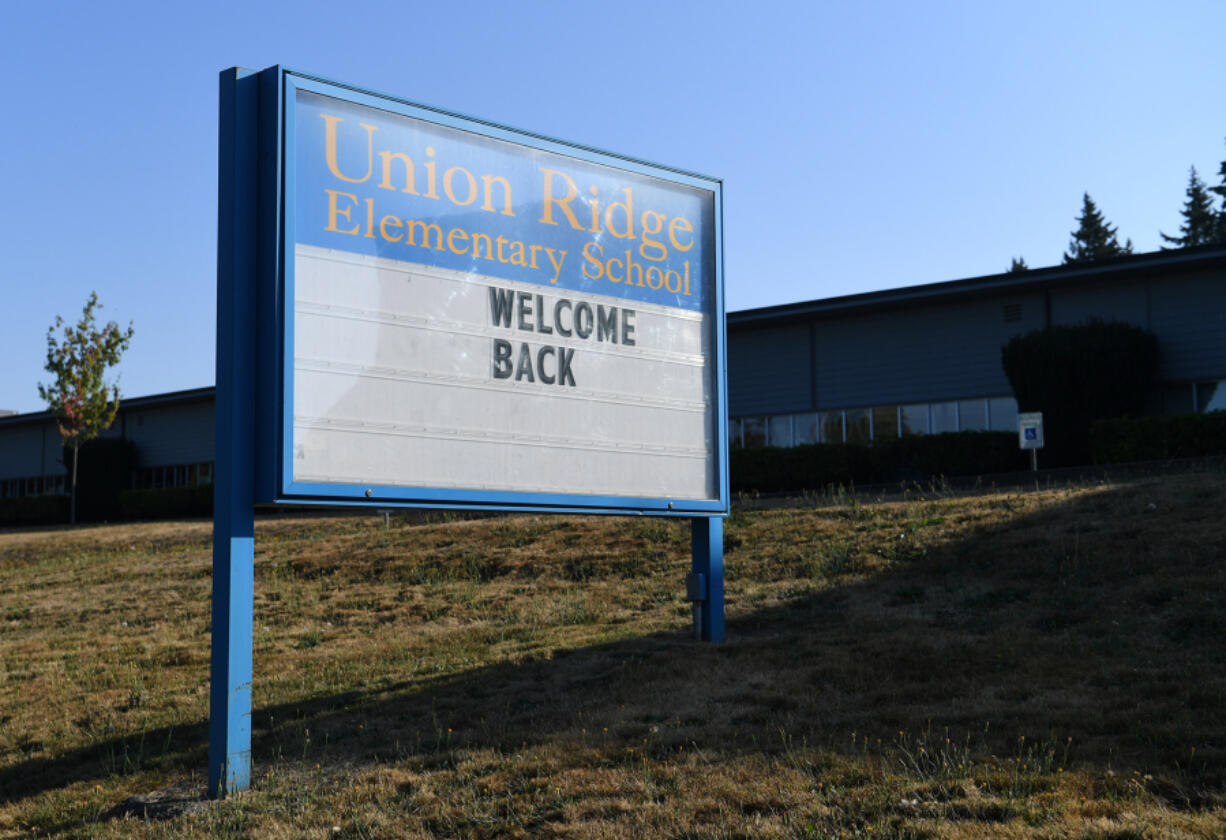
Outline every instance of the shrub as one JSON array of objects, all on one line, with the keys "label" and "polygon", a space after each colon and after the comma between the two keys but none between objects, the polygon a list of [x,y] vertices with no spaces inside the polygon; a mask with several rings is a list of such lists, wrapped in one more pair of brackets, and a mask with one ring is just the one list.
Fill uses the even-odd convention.
[{"label": "shrub", "polygon": [[213,492],[212,483],[189,487],[133,490],[119,494],[119,508],[123,519],[163,519],[189,517],[206,517],[212,515]]},{"label": "shrub", "polygon": [[1090,426],[1096,420],[1143,414],[1146,396],[1155,382],[1158,360],[1158,346],[1155,334],[1134,325],[1093,319],[1082,324],[1053,326],[1014,337],[1002,349],[1002,364],[1021,412],[1040,411],[1044,414],[1045,449],[1044,460],[1050,465],[1068,466],[1090,461]]},{"label": "shrub", "polygon": [[1128,418],[1097,421],[1092,428],[1092,448],[1095,463],[1114,463],[1214,456],[1226,455],[1226,411],[1217,411],[1204,414],[1167,415],[1141,418]]},{"label": "shrub", "polygon": [[19,525],[39,525],[64,523],[68,521],[68,505],[69,501],[67,496],[44,495],[34,497],[16,498],[0,500],[0,525],[8,526]]},{"label": "shrub", "polygon": [[734,449],[729,463],[733,491],[781,492],[823,488],[830,485],[891,483],[907,480],[924,482],[937,477],[967,476],[1024,469],[1028,461],[1018,448],[1016,435],[1009,432],[962,432],[879,441],[872,446],[848,444],[815,444],[786,448]]},{"label": "shrub", "polygon": [[[132,475],[137,462],[135,446],[132,441],[116,438],[97,438],[82,445],[79,454],[77,490],[77,522],[115,520],[121,517],[119,497],[131,485]],[[67,471],[71,469],[72,457],[71,448],[64,447],[64,461]],[[72,481],[69,474],[67,481]]]}]

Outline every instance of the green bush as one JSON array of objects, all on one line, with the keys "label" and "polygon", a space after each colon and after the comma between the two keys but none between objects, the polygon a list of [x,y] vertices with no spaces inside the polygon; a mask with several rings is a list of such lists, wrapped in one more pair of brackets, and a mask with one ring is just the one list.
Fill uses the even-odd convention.
[{"label": "green bush", "polygon": [[962,432],[879,441],[871,446],[848,444],[815,444],[786,448],[732,449],[730,460],[731,485],[734,491],[782,492],[824,488],[829,485],[896,483],[905,480],[923,482],[939,477],[971,476],[1025,469],[1029,461],[1018,447],[1016,434],[1009,432]]},{"label": "green bush", "polygon": [[0,500],[0,525],[7,526],[59,524],[68,522],[68,496],[45,495],[41,496],[6,499]]},{"label": "green bush", "polygon": [[212,515],[213,491],[212,483],[189,487],[133,490],[119,494],[119,506],[122,519],[164,519],[190,517],[207,517]]},{"label": "green bush", "polygon": [[1217,411],[1204,414],[1190,414],[1104,420],[1094,423],[1092,429],[1092,448],[1095,463],[1120,463],[1226,455],[1226,411]]},{"label": "green bush", "polygon": [[[132,484],[132,475],[137,462],[135,444],[129,440],[114,438],[99,438],[87,442],[80,447],[77,475],[77,522],[110,521],[122,517],[118,497]],[[66,475],[66,491],[71,480],[72,448],[65,446],[63,452]]]},{"label": "green bush", "polygon": [[1002,364],[1021,412],[1041,411],[1044,416],[1045,447],[1042,459],[1049,466],[1068,466],[1087,463],[1091,457],[1090,425],[1096,420],[1143,415],[1146,395],[1155,383],[1159,350],[1155,334],[1131,324],[1092,319],[1082,324],[1053,326],[1014,337],[1002,349]]}]

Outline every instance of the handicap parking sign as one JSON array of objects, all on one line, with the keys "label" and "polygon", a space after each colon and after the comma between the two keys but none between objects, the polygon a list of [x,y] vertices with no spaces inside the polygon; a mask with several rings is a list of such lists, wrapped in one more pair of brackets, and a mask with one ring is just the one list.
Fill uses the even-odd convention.
[{"label": "handicap parking sign", "polygon": [[1030,412],[1026,413],[1018,413],[1019,445],[1021,449],[1039,449],[1044,447],[1043,422],[1042,412]]}]

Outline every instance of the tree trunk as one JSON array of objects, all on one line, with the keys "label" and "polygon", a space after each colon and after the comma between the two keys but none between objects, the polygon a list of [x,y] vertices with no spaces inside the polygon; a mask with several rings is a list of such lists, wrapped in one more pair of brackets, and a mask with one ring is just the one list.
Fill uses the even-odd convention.
[{"label": "tree trunk", "polygon": [[71,483],[70,510],[70,525],[75,525],[77,480],[77,468],[78,462],[79,442],[74,441],[73,450],[72,478]]}]

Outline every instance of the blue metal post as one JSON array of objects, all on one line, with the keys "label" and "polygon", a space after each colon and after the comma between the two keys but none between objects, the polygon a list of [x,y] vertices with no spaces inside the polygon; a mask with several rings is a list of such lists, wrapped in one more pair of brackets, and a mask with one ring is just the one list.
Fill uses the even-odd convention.
[{"label": "blue metal post", "polygon": [[692,519],[692,570],[689,580],[689,596],[693,603],[695,637],[703,641],[719,642],[724,640],[724,570],[723,557],[722,518],[713,516],[709,517],[696,517]]},{"label": "blue metal post", "polygon": [[247,789],[250,785],[254,522],[255,284],[257,244],[255,240],[258,202],[256,187],[257,153],[258,78],[247,71],[232,69],[222,73],[220,84],[218,271],[212,621],[208,796],[217,797]]}]

